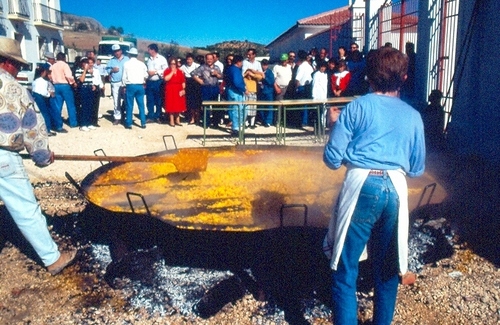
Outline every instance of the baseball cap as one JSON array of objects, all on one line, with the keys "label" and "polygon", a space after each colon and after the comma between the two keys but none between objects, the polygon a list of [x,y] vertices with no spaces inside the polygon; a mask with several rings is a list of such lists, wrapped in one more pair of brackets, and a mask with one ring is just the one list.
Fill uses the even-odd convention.
[{"label": "baseball cap", "polygon": [[50,70],[51,66],[51,65],[47,63],[42,63],[40,67],[44,70]]},{"label": "baseball cap", "polygon": [[121,49],[119,45],[117,44],[113,44],[111,49],[113,50],[111,51],[116,51]]},{"label": "baseball cap", "polygon": [[288,55],[287,53],[283,53],[282,55],[281,53],[280,60],[283,61],[287,61],[288,59]]},{"label": "baseball cap", "polygon": [[134,55],[138,55],[138,52],[136,48],[129,48],[131,49],[126,52],[129,54]]}]

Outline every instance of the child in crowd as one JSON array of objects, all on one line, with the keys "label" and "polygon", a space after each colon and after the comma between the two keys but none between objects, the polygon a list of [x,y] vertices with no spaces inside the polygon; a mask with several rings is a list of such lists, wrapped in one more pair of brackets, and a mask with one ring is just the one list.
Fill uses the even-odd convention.
[{"label": "child in crowd", "polygon": [[338,97],[342,96],[342,94],[347,88],[348,87],[351,75],[347,69],[347,65],[345,60],[340,60],[337,65],[338,72],[334,73],[332,77],[332,83],[333,91],[335,96]]},{"label": "child in crowd", "polygon": [[[312,98],[316,100],[326,100],[328,93],[328,76],[326,72],[328,64],[324,61],[320,61],[319,65],[319,69],[313,74],[312,87]],[[322,105],[321,110],[321,123],[324,129],[326,122],[326,112],[325,105]]]},{"label": "child in crowd", "polygon": [[50,66],[47,62],[38,66],[35,72],[35,79],[32,85],[32,94],[34,98],[35,102],[39,109],[44,119],[48,136],[54,136],[58,134],[54,132],[55,126],[53,115],[58,113],[56,109],[54,110],[50,103],[50,98],[55,96],[55,91],[54,87],[50,81]]}]

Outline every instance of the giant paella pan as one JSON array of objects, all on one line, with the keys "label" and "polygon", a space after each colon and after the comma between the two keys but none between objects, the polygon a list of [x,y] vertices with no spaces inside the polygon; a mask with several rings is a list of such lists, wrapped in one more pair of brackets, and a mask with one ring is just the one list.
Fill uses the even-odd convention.
[{"label": "giant paella pan", "polygon": [[[305,221],[309,226],[327,227],[335,200],[340,190],[346,169],[332,170],[325,166],[322,159],[323,147],[263,146],[232,146],[224,147],[183,149],[153,154],[149,156],[175,155],[182,151],[182,164],[198,163],[199,159],[207,159],[206,170],[179,172],[179,164],[157,161],[110,163],[95,170],[82,181],[81,188],[87,199],[92,203],[111,212],[129,212],[133,214],[148,214],[178,228],[198,230],[231,231],[256,231],[274,228],[284,225],[300,225]],[[408,179],[410,210],[423,203],[436,203],[442,201],[446,194],[442,186],[427,172],[421,178]]]}]

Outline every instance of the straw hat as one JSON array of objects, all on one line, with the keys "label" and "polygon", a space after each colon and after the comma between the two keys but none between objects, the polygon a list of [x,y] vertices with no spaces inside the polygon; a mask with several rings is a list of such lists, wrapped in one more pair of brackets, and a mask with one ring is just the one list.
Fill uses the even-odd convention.
[{"label": "straw hat", "polygon": [[20,44],[19,42],[13,39],[5,37],[0,37],[0,56],[6,58],[16,61],[23,64],[28,64],[28,62],[22,58]]}]

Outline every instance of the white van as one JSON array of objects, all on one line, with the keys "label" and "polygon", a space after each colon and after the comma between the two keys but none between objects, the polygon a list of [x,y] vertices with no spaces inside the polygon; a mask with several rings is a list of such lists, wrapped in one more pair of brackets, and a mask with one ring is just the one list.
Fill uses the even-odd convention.
[{"label": "white van", "polygon": [[40,62],[36,63],[29,63],[19,71],[17,76],[16,79],[20,84],[24,86],[29,90],[30,90],[31,92],[33,80],[34,82],[35,72],[36,68],[40,65],[44,63],[43,62]]}]

